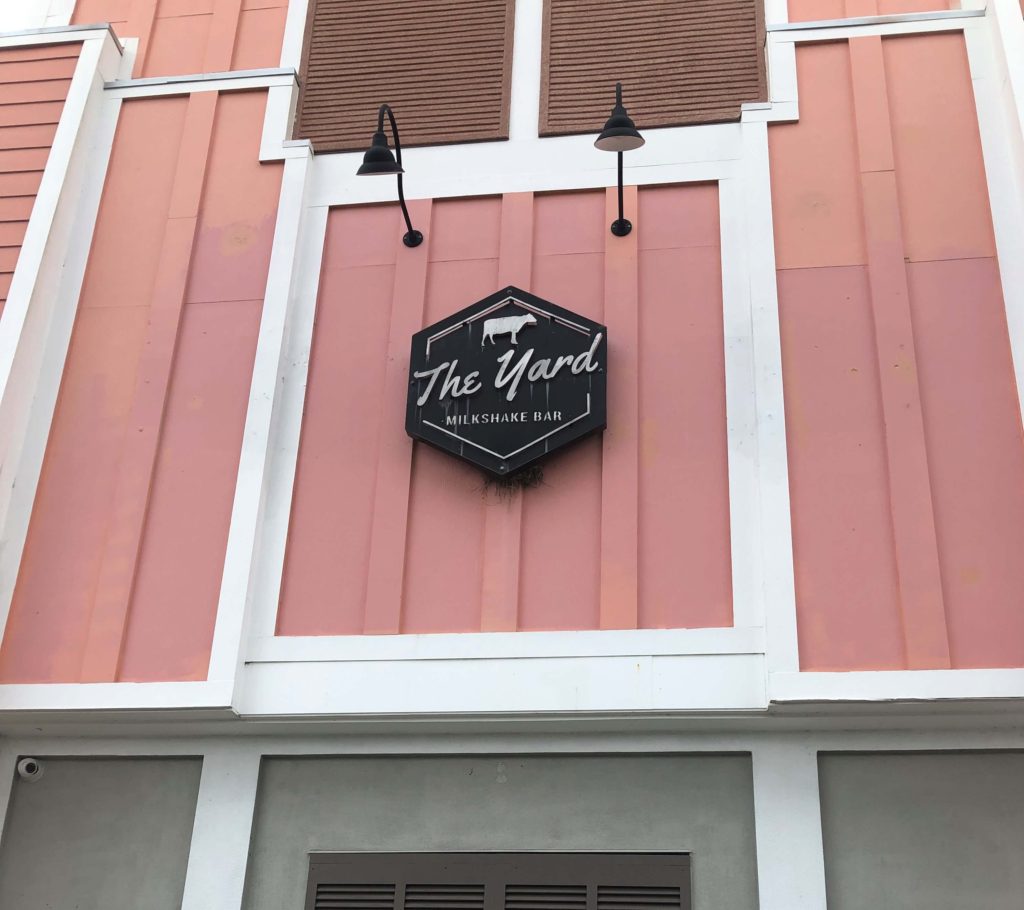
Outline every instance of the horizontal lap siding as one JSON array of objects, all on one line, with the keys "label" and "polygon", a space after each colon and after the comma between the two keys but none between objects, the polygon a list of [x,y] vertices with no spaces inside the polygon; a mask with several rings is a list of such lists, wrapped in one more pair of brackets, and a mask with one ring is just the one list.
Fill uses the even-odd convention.
[{"label": "horizontal lap siding", "polygon": [[0,310],[7,299],[22,243],[67,93],[78,60],[81,44],[76,43],[0,49]]},{"label": "horizontal lap siding", "polygon": [[615,0],[545,0],[541,103],[541,135],[552,135],[599,131],[613,103],[615,81],[623,81],[626,106],[640,128],[739,120],[742,103],[766,100],[763,6],[760,0],[699,0],[682,4],[668,0],[634,0],[626,5]]},{"label": "horizontal lap siding", "polygon": [[385,101],[394,107],[403,144],[433,144],[507,138],[513,36],[514,0],[423,0],[414,4],[393,0],[311,0],[300,78],[301,86],[294,138],[310,139],[318,151],[365,149],[374,130],[378,106]]},{"label": "horizontal lap siding", "polygon": [[971,82],[962,34],[857,39],[797,49],[801,113],[800,123],[769,127],[786,403],[801,664],[806,669],[1021,666],[1024,662],[1023,565],[1016,555],[1024,544],[1024,448]]},{"label": "horizontal lap siding", "polygon": [[[495,291],[510,275],[509,250],[524,246],[520,231],[529,229],[526,260],[514,263],[530,291],[596,320],[605,320],[606,248],[609,242],[605,191],[420,202],[412,220],[426,235],[422,280],[412,281],[418,252],[401,246],[402,221],[396,206],[333,209],[329,218],[278,622],[279,635],[480,631],[494,628],[487,583],[507,577],[498,562],[510,558],[513,590],[501,589],[504,628],[523,630],[602,628],[602,556],[611,529],[618,540],[629,518],[602,494],[628,477],[605,476],[607,436],[589,438],[545,460],[543,486],[520,493],[515,508],[484,491],[481,472],[405,436],[403,421],[410,335],[395,329],[393,322],[413,318],[415,331]],[[732,617],[722,315],[717,189],[710,185],[645,189],[632,216],[639,245],[632,261],[639,289],[639,350],[629,351],[609,322],[611,364],[638,356],[640,407],[610,411],[610,424],[632,447],[639,476],[636,529],[624,545],[640,555],[635,624],[641,627],[729,626]],[[614,397],[628,377],[624,365],[609,375]],[[501,548],[486,545],[498,528],[515,535]],[[388,370],[404,378],[389,385]],[[508,549],[518,539],[518,555]]]},{"label": "horizontal lap siding", "polygon": [[0,680],[7,682],[205,679],[214,623],[280,183],[280,166],[257,163],[266,93],[254,92],[127,101],[122,107],[69,352],[0,659]]}]

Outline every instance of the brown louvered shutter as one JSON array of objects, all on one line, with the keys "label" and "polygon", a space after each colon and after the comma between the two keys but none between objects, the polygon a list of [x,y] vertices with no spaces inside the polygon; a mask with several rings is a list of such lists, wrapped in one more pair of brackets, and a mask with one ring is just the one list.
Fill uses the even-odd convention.
[{"label": "brown louvered shutter", "polygon": [[691,910],[690,885],[690,859],[688,854],[610,854],[570,853],[466,854],[312,854],[310,860],[306,910]]},{"label": "brown louvered shutter", "polygon": [[614,104],[614,83],[623,81],[625,105],[640,129],[739,120],[741,103],[766,100],[763,0],[545,0],[540,135],[555,135],[599,131]]},{"label": "brown louvered shutter", "polygon": [[386,101],[394,108],[403,145],[423,145],[507,138],[515,0],[311,0],[301,72],[294,138],[312,140],[316,152],[366,149],[375,126],[378,106]]}]

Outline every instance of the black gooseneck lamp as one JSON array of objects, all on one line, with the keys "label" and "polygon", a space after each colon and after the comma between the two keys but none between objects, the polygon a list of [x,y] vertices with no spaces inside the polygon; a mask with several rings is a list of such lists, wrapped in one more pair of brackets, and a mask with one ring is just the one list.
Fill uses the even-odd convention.
[{"label": "black gooseneck lamp", "polygon": [[623,153],[643,146],[645,142],[622,103],[622,82],[616,82],[616,103],[602,131],[595,141],[595,147],[601,150],[617,153],[618,175],[618,219],[613,222],[610,229],[614,236],[623,237],[632,231],[632,223],[624,217],[623,204]]},{"label": "black gooseneck lamp", "polygon": [[[380,176],[397,175],[398,198],[408,231],[403,235],[403,243],[408,247],[416,247],[423,242],[423,234],[412,226],[404,196],[402,159],[398,128],[392,110],[388,104],[383,104],[379,107],[377,130],[373,136],[370,148],[365,153],[363,163],[356,172],[360,176]],[[395,154],[390,149],[384,129],[385,113],[389,120],[392,134],[394,138]]]}]

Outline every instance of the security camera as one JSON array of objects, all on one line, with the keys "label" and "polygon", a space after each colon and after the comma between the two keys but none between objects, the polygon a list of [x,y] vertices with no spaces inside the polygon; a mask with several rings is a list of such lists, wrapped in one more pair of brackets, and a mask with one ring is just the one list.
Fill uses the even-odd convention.
[{"label": "security camera", "polygon": [[44,769],[42,762],[38,759],[31,757],[26,757],[19,760],[17,766],[17,772],[19,777],[23,780],[30,782],[38,781],[43,775]]}]

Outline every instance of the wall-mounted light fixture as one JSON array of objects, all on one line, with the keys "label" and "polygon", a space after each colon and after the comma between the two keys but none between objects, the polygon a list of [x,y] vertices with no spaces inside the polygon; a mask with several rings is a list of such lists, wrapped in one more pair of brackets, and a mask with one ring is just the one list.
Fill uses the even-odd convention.
[{"label": "wall-mounted light fixture", "polygon": [[[423,234],[413,228],[404,197],[402,157],[398,130],[394,115],[389,105],[383,103],[379,108],[377,130],[373,136],[370,148],[365,153],[363,163],[356,172],[360,176],[380,176],[397,175],[398,198],[407,228],[403,241],[407,247],[416,247],[423,242]],[[395,155],[390,149],[384,129],[384,121],[385,113],[389,119],[395,147]]]},{"label": "wall-mounted light fixture", "polygon": [[616,82],[616,103],[602,131],[595,141],[595,147],[601,150],[617,153],[618,175],[618,219],[611,224],[611,231],[615,236],[624,237],[632,231],[632,223],[624,217],[623,204],[623,153],[643,146],[645,142],[622,103],[622,89],[621,82]]}]

